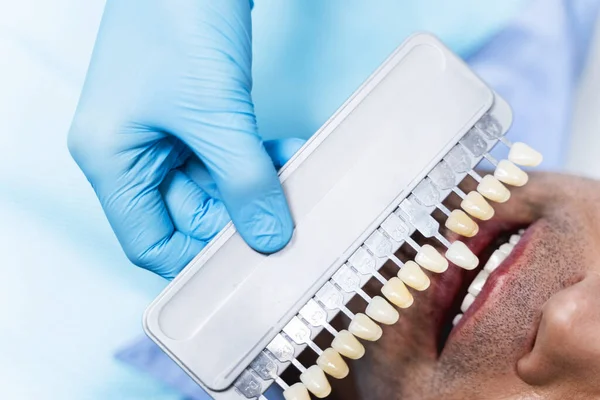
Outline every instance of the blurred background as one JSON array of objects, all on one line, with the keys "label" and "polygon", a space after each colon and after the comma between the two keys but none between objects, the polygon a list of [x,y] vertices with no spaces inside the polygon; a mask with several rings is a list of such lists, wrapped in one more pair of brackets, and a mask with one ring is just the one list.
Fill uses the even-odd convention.
[{"label": "blurred background", "polygon": [[[132,266],[123,254],[88,183],[67,152],[66,137],[83,81],[104,5],[103,0],[0,1],[0,269],[0,399],[180,399],[184,395],[166,379],[157,379],[114,356],[142,336],[141,321],[143,310],[167,283],[163,279]],[[561,153],[545,166],[600,178],[600,35],[596,25],[596,1],[530,1],[522,8],[509,9],[503,22],[481,38],[477,48],[461,48],[461,36],[449,33],[451,45],[467,57],[475,69],[514,106],[516,118],[515,129],[508,137],[525,137],[530,143],[549,141],[555,144],[549,152]],[[286,8],[280,2],[255,0],[255,85],[258,120],[266,137],[293,136],[308,137],[401,41],[403,33],[388,36],[375,29],[388,13],[385,7],[356,6],[354,14],[337,1],[319,5],[312,1],[299,8],[295,1]],[[289,88],[274,97],[267,91],[271,79],[295,79],[292,88],[307,85],[295,75],[269,71],[266,67],[276,55],[290,63],[286,55],[290,48],[301,52],[305,42],[322,37],[335,38],[341,43],[350,35],[356,46],[338,46],[337,53],[308,54],[316,65],[309,71],[317,71],[325,63],[334,63],[333,76],[355,62],[343,84],[335,82],[324,71],[311,89],[303,89],[295,103],[289,104]],[[275,121],[273,114],[282,114],[282,110],[269,111],[269,97],[296,110],[302,105],[294,123]],[[312,22],[299,34],[294,25],[302,19]],[[488,2],[491,14],[493,9],[503,10],[501,2]],[[335,30],[333,21],[351,28]],[[545,97],[557,101],[543,104]],[[347,9],[335,15],[336,7]],[[397,22],[388,18],[390,28]],[[317,94],[327,92],[316,102]],[[266,49],[276,49],[275,56]],[[538,76],[534,83],[528,77]]]}]

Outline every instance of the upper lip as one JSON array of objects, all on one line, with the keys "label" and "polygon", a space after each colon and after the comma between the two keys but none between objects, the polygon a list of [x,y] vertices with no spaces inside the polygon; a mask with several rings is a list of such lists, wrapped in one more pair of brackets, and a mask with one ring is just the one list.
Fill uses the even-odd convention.
[{"label": "upper lip", "polygon": [[[490,274],[482,290],[468,310],[464,313],[463,317],[460,321],[451,331],[446,341],[450,340],[472,316],[476,314],[495,289],[505,281],[504,277],[509,274],[513,266],[517,265],[527,246],[535,226],[533,224],[527,228],[520,241],[515,246],[510,255],[501,263],[499,267]],[[499,239],[504,238],[508,239],[511,233],[515,233],[518,229],[524,227],[510,224],[500,223],[493,225],[489,225],[482,227],[477,240],[470,240],[467,244],[472,251],[479,257],[480,261],[478,268],[474,271],[472,276],[469,276],[463,284],[466,288],[471,283],[475,275],[480,272],[492,253],[498,246],[502,242],[508,241]],[[462,292],[463,296],[459,295],[459,302],[464,296],[465,292]]]},{"label": "upper lip", "polygon": [[493,251],[501,244],[508,241],[510,235],[517,232],[523,225],[500,220],[493,220],[480,224],[480,231],[475,237],[467,239],[449,234],[449,240],[462,240],[480,260],[479,266],[474,271],[466,271],[456,266],[452,267],[439,278],[436,294],[439,299],[438,304],[444,304],[443,309],[438,311],[444,315],[440,318],[440,325],[438,333],[438,353],[442,352],[445,344],[477,310],[484,302],[493,286],[501,281],[501,277],[509,272],[510,266],[516,262],[526,246],[529,235],[528,231],[514,249],[510,256],[490,275],[482,291],[457,325],[453,328],[452,321],[454,316],[460,312],[460,306],[469,286],[477,275],[483,268]]}]

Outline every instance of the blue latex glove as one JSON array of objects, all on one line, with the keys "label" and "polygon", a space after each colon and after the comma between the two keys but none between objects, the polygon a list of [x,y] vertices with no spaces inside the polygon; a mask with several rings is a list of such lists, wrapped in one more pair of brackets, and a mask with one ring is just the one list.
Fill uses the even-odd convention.
[{"label": "blue latex glove", "polygon": [[93,186],[111,225],[125,252],[132,262],[168,278],[174,277],[231,218],[244,239],[256,250],[267,253],[277,251],[288,243],[294,226],[268,149],[279,165],[299,148],[301,141],[295,140],[272,142],[266,148],[258,133],[251,94],[251,3],[247,0],[108,0],[106,6],[85,83],[69,135],[69,150]]}]

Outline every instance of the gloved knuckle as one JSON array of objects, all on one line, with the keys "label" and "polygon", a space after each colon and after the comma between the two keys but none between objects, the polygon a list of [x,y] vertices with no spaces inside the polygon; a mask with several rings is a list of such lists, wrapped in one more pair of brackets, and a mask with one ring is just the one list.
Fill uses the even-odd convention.
[{"label": "gloved knuckle", "polygon": [[125,250],[126,255],[130,262],[137,266],[141,268],[152,270],[153,268],[153,256],[151,250],[151,248],[145,249],[130,248]]},{"label": "gloved knuckle", "polygon": [[78,163],[84,158],[88,151],[88,144],[86,143],[84,129],[80,122],[76,117],[73,121],[67,137],[67,145],[70,153],[74,160]]},{"label": "gloved knuckle", "polygon": [[189,222],[189,226],[188,228],[190,232],[198,232],[202,231],[206,224],[211,222],[207,220],[207,210],[206,206],[202,203],[197,209],[193,215]]},{"label": "gloved knuckle", "polygon": [[108,119],[102,120],[96,116],[90,115],[86,112],[77,112],[73,120],[67,138],[67,146],[72,157],[87,176],[93,175],[95,170],[102,168],[108,156],[116,150],[116,137],[115,133],[119,131],[118,124]]}]

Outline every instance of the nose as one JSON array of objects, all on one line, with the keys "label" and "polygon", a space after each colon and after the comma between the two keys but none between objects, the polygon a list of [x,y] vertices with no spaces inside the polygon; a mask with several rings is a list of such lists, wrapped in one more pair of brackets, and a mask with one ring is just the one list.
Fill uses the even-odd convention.
[{"label": "nose", "polygon": [[535,386],[553,384],[559,384],[566,380],[572,381],[586,379],[585,384],[597,381],[597,375],[600,368],[600,330],[600,273],[590,272],[584,276],[577,282],[553,295],[543,307],[535,341],[532,350],[521,358],[517,364],[517,371],[520,377],[527,383]]}]

